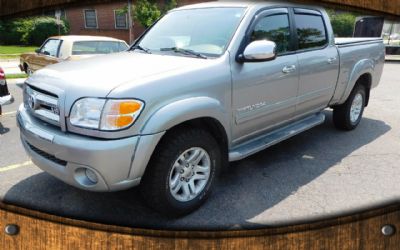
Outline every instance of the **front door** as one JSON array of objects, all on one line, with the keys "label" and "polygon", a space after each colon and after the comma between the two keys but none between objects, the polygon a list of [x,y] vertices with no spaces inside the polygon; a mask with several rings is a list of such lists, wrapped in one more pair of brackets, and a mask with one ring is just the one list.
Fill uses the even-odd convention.
[{"label": "front door", "polygon": [[59,55],[59,51],[61,44],[61,40],[57,39],[48,39],[42,46],[40,49],[38,54],[34,57],[33,58],[30,67],[35,71],[40,69],[48,65],[53,64],[59,62],[58,55]]},{"label": "front door", "polygon": [[274,41],[277,45],[277,59],[265,62],[249,62],[241,63],[233,62],[232,68],[233,92],[233,121],[232,132],[235,145],[243,140],[251,138],[267,131],[272,128],[289,120],[293,117],[296,105],[296,99],[298,88],[298,66],[297,57],[293,50],[293,41],[290,30],[291,25],[287,8],[280,8],[266,11],[260,14],[251,25],[250,31],[247,40],[247,44],[257,40],[266,40]]}]

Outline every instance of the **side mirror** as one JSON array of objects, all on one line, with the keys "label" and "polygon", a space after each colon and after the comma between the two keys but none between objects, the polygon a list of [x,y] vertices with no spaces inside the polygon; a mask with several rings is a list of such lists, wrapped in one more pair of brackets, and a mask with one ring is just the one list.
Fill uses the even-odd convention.
[{"label": "side mirror", "polygon": [[51,55],[50,54],[48,51],[44,51],[43,54],[47,56]]},{"label": "side mirror", "polygon": [[249,44],[245,49],[242,55],[239,56],[240,61],[245,62],[261,62],[273,60],[276,58],[276,43],[271,41],[265,40],[261,40],[257,41],[254,41]]},{"label": "side mirror", "polygon": [[40,53],[40,49],[36,49],[35,52],[39,54]]}]

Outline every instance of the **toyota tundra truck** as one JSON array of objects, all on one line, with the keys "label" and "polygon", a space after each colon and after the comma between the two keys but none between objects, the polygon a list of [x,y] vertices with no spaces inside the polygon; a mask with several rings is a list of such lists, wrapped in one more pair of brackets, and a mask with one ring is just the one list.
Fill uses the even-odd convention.
[{"label": "toyota tundra truck", "polygon": [[219,174],[229,163],[243,159],[324,122],[326,108],[333,108],[333,122],[338,129],[348,131],[355,129],[360,123],[364,109],[369,103],[371,89],[378,85],[383,69],[385,53],[383,40],[375,38],[335,38],[327,13],[319,7],[275,2],[211,2],[186,6],[172,10],[159,20],[134,42],[128,51],[79,61],[65,62],[37,71],[24,84],[24,102],[19,108],[17,116],[23,147],[38,167],[66,183],[81,189],[102,192],[123,190],[139,185],[145,201],[154,209],[169,216],[180,216],[191,212],[200,206],[209,196]]}]

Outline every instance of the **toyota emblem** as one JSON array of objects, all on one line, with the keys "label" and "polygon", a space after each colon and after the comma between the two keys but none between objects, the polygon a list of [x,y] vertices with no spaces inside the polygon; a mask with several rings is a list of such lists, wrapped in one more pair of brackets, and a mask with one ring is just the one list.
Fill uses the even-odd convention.
[{"label": "toyota emblem", "polygon": [[35,96],[31,95],[29,95],[28,99],[28,103],[29,107],[33,110],[35,110],[36,106],[36,101]]}]

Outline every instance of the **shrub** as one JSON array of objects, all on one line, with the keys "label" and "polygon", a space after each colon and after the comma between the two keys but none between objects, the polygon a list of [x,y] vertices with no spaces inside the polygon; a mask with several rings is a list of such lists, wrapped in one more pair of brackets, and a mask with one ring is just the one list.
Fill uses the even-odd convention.
[{"label": "shrub", "polygon": [[331,10],[327,10],[330,17],[333,30],[335,35],[339,37],[352,37],[353,35],[355,23],[357,15],[353,13],[345,12],[347,13],[340,13],[338,14]]},{"label": "shrub", "polygon": [[[30,18],[16,19],[0,23],[0,43],[7,45],[34,45],[39,46],[50,36],[58,35],[58,26],[55,18],[49,17],[32,17]],[[66,20],[62,20],[60,26],[60,35],[67,34],[69,31],[69,25]]]},{"label": "shrub", "polygon": [[[22,38],[22,42],[26,44],[37,45],[41,45],[48,37],[60,34],[59,33],[58,30],[58,26],[55,18],[47,17],[42,17],[33,19],[33,24],[30,31],[24,34]],[[60,24],[60,33],[62,35],[69,33],[69,27],[63,19]]]}]

